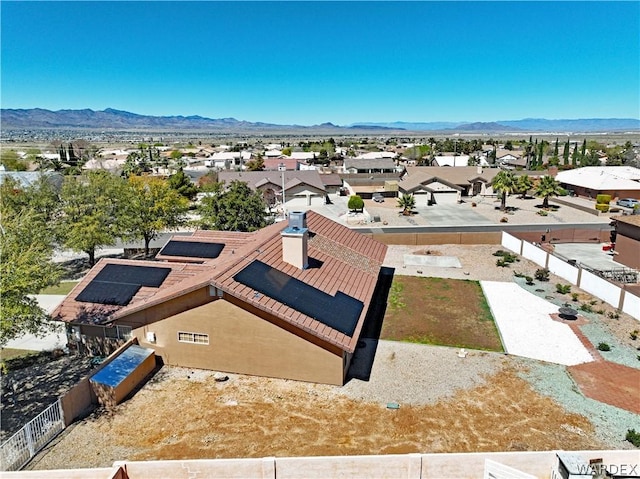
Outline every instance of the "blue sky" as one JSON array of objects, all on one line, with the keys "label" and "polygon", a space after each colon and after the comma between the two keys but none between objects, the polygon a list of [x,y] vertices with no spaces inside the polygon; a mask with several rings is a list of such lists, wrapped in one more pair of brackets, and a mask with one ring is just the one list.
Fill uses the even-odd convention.
[{"label": "blue sky", "polygon": [[43,2],[1,1],[1,104],[3,108],[94,109],[114,108],[148,115],[198,115],[214,118],[233,117],[241,120],[310,125],[329,121],[341,125],[369,121],[485,121],[530,118],[640,118],[640,2],[456,2],[264,2],[149,2]]}]

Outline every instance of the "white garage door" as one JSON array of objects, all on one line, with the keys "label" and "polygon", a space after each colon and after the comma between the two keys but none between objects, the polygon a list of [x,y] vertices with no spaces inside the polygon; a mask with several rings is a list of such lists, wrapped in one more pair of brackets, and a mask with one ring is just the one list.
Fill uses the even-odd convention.
[{"label": "white garage door", "polygon": [[458,198],[458,194],[455,190],[451,192],[446,192],[434,193],[434,198],[435,202],[439,205],[446,204],[457,204]]}]

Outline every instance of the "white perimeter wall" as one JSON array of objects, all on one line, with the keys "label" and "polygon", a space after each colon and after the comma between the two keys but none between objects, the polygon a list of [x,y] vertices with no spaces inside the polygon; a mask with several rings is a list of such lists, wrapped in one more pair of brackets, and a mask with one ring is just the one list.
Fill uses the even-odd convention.
[{"label": "white perimeter wall", "polygon": [[[583,269],[571,265],[531,243],[519,239],[503,231],[501,242],[502,246],[530,260],[542,267],[547,267],[550,272],[564,279],[613,306],[617,308],[620,306],[620,299],[623,291],[619,286]],[[640,297],[634,295],[627,291],[624,295],[622,307],[622,311],[640,321]]]},{"label": "white perimeter wall", "polygon": [[628,314],[636,318],[636,319],[640,319],[640,297],[631,294],[627,291],[624,297],[624,303],[622,308],[623,312]]},{"label": "white perimeter wall", "polygon": [[510,234],[503,231],[502,234],[501,245],[518,254],[521,254],[521,250],[522,240],[519,239]]},{"label": "white perimeter wall", "polygon": [[530,243],[523,241],[522,248],[522,256],[534,262],[544,268],[546,265],[547,252],[537,247]]},{"label": "white perimeter wall", "polygon": [[594,274],[583,269],[581,274],[581,278],[579,287],[584,290],[603,300],[609,304],[617,308],[619,304],[621,292],[621,288]]},{"label": "white perimeter wall", "polygon": [[579,269],[571,265],[559,258],[553,255],[549,255],[548,262],[548,268],[550,272],[570,282],[575,285],[578,283]]}]

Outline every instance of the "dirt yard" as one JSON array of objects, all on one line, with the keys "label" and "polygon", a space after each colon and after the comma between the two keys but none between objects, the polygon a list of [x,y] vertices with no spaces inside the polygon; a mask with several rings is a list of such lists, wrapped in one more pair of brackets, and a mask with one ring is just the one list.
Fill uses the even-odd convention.
[{"label": "dirt yard", "polygon": [[287,456],[350,455],[425,452],[470,452],[503,450],[596,449],[604,446],[593,439],[593,428],[586,418],[565,411],[553,401],[534,392],[528,384],[507,367],[479,387],[459,391],[454,398],[427,406],[402,406],[397,410],[387,409],[385,404],[356,401],[342,396],[337,388],[298,382],[233,375],[228,382],[216,383],[211,372],[192,372],[178,368],[166,368],[132,398],[109,413],[104,412],[70,428],[50,451],[39,457],[29,468],[40,469],[106,466],[118,459],[139,460]]},{"label": "dirt yard", "polygon": [[382,327],[381,338],[386,339],[478,349],[502,351],[502,347],[494,321],[479,284],[475,281],[428,277],[396,276],[393,282],[389,296],[388,306]]}]

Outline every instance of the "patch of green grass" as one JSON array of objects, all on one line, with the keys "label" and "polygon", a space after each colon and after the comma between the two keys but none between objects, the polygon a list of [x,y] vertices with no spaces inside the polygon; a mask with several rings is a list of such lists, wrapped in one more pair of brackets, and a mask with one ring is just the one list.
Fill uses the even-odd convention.
[{"label": "patch of green grass", "polygon": [[402,301],[402,293],[404,289],[404,285],[399,282],[393,281],[389,294],[388,302],[391,307],[396,310],[400,309],[404,309],[406,305]]},{"label": "patch of green grass", "polygon": [[66,282],[62,282],[56,286],[51,286],[43,290],[38,294],[49,295],[67,295],[78,283],[78,281],[70,281]]},{"label": "patch of green grass", "polygon": [[12,359],[18,357],[26,356],[38,353],[31,350],[18,349],[10,348],[2,348],[0,352],[0,359],[4,361]]}]

